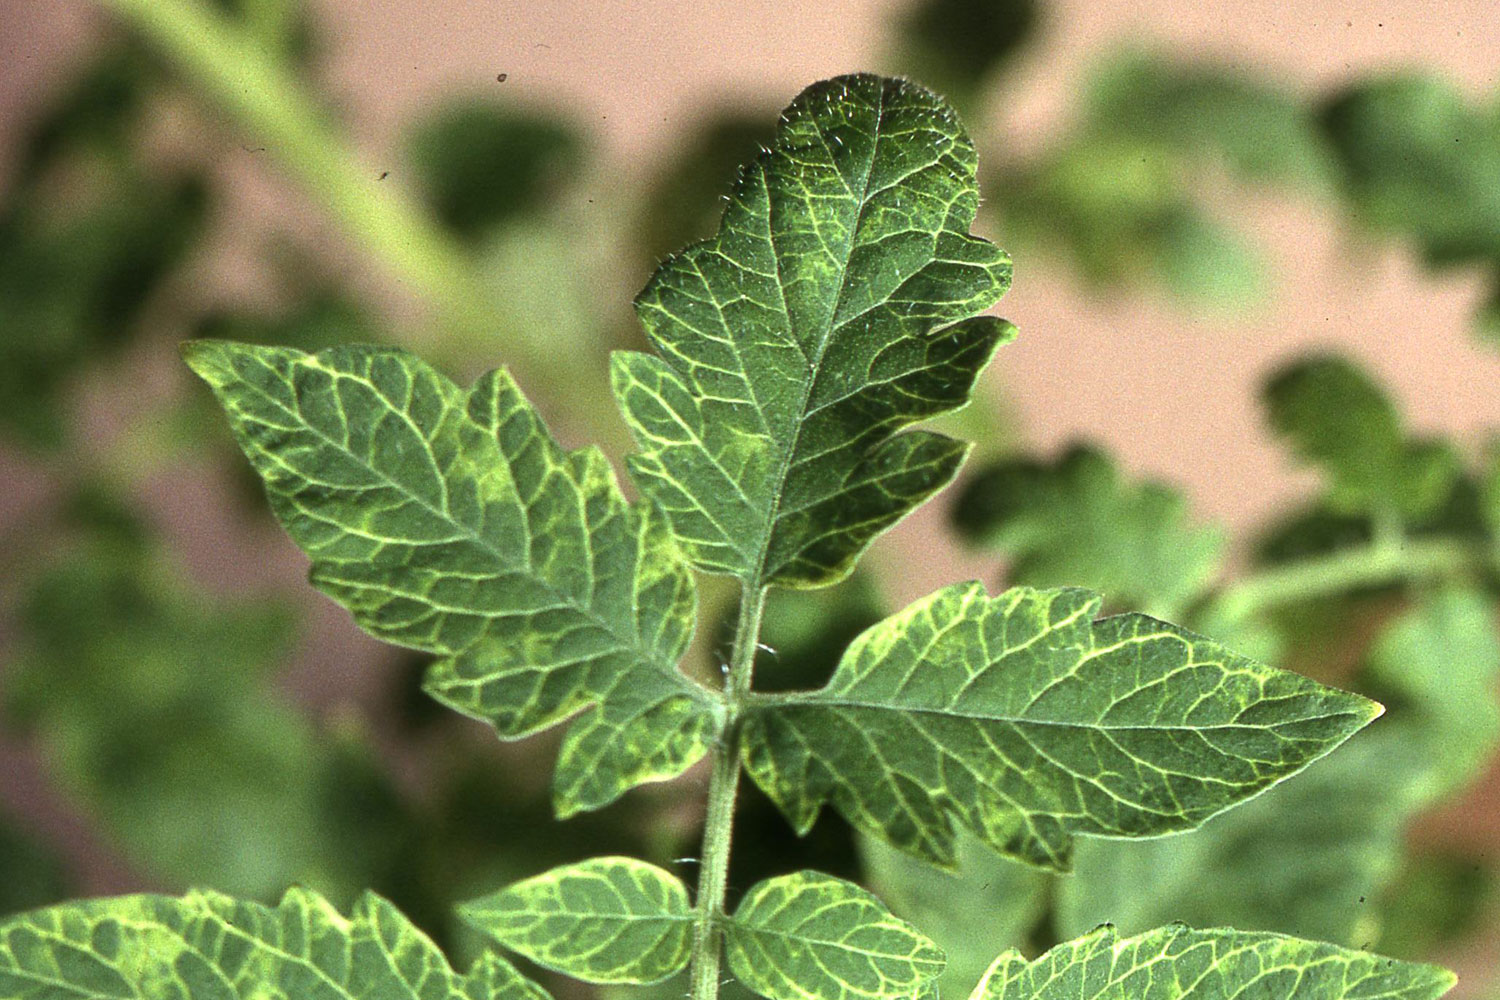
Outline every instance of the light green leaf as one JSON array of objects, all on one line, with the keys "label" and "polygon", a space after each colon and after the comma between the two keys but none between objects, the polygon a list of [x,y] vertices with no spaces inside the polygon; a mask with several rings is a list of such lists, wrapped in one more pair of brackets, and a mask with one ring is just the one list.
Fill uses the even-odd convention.
[{"label": "light green leaf", "polygon": [[909,924],[892,915],[878,898],[855,884],[810,870],[762,881],[749,891],[725,930],[727,956],[731,970],[747,987],[773,1000],[843,1000],[907,997],[920,993],[942,971],[945,961],[941,951]]},{"label": "light green leaf", "polygon": [[1181,495],[1154,481],[1135,486],[1123,482],[1108,456],[1088,446],[1076,446],[1050,465],[1026,459],[1004,461],[978,473],[965,487],[954,509],[953,522],[971,541],[1000,549],[1010,558],[1007,576],[1012,583],[1036,586],[1079,586],[1101,591],[1112,604],[1151,611],[1178,608],[1202,590],[1217,569],[1224,542],[1221,530],[1189,526]]},{"label": "light green leaf", "polygon": [[916,926],[942,949],[948,959],[946,969],[935,983],[941,996],[962,996],[980,978],[999,948],[1020,947],[1045,914],[1050,877],[1042,871],[995,854],[970,835],[960,833],[956,845],[957,863],[953,873],[920,861],[872,836],[859,836],[858,844],[867,882],[890,906],[893,912]]},{"label": "light green leaf", "polygon": [[1000,956],[975,989],[970,1000],[1221,1000],[1236,997],[1273,997],[1277,1000],[1435,1000],[1454,986],[1456,976],[1436,966],[1386,959],[1372,954],[1286,936],[1223,929],[1195,930],[1176,924],[1122,940],[1108,924],[1083,937],[1057,946],[1032,963],[1015,951]]},{"label": "light green leaf", "polygon": [[1435,595],[1392,623],[1375,643],[1363,678],[1388,695],[1393,707],[1379,725],[1354,737],[1345,747],[1253,801],[1211,820],[1192,834],[1137,843],[1095,841],[1079,846],[1075,875],[1060,885],[1057,918],[1064,934],[1078,933],[1107,920],[1129,934],[1171,920],[1285,932],[1356,945],[1374,938],[1381,917],[1376,904],[1400,865],[1407,826],[1416,814],[1470,781],[1491,757],[1500,738],[1500,710],[1493,684],[1500,675],[1500,651],[1489,601],[1480,593],[1456,590]]},{"label": "light green leaf", "polygon": [[1496,686],[1500,679],[1500,641],[1494,601],[1480,591],[1452,588],[1430,597],[1384,631],[1371,650],[1365,676],[1376,689],[1394,691],[1402,701],[1411,738],[1423,744],[1420,749],[1432,773],[1430,794],[1435,798],[1463,787],[1482,774],[1500,743],[1500,699]]},{"label": "light green leaf", "polygon": [[1405,824],[1423,800],[1412,779],[1413,759],[1403,731],[1390,732],[1390,720],[1384,720],[1337,751],[1252,801],[1209,820],[1201,829],[1180,835],[1136,842],[1093,840],[1078,845],[1074,874],[1058,886],[1057,921],[1062,935],[1080,934],[1107,920],[1128,935],[1171,921],[1289,933],[1356,946],[1374,938],[1378,891],[1397,869]]},{"label": "light green leaf", "polygon": [[613,373],[616,395],[641,450],[629,463],[641,491],[659,504],[698,567],[763,585],[817,587],[843,578],[872,539],[952,479],[967,446],[931,432],[896,433],[916,421],[961,407],[996,345],[1014,333],[1002,320],[974,317],[997,301],[1010,282],[1010,259],[996,247],[966,233],[978,206],[973,145],[942,100],[912,83],[862,75],[827,80],[804,91],[782,116],[774,146],[745,168],[729,199],[719,234],[665,262],[635,302],[656,355],[617,353]]},{"label": "light green leaf", "polygon": [[692,913],[686,889],[677,877],[653,865],[627,857],[603,857],[560,867],[459,907],[459,914],[471,925],[542,966],[591,983],[655,983],[686,966],[691,943]]},{"label": "light green leaf", "polygon": [[442,656],[428,676],[427,690],[448,706],[492,724],[502,738],[523,737],[586,709],[566,734],[559,759],[553,796],[560,815],[603,806],[639,782],[674,777],[703,756],[719,726],[707,693],[676,670],[692,631],[695,592],[661,519],[647,507],[626,505],[603,456],[595,449],[563,453],[505,371],[490,372],[468,393],[404,351],[346,346],[315,354],[199,340],[184,349],[190,365],[211,384],[230,417],[237,438],[266,483],[272,506],[294,540],[313,558],[312,583],[352,611],[358,624],[380,638]]},{"label": "light green leaf", "polygon": [[1101,602],[1087,591],[1015,589],[993,599],[972,582],[944,588],[866,631],[849,647],[829,684],[818,692],[764,697],[750,709],[743,741],[746,768],[801,832],[809,829],[824,801],[831,801],[852,823],[915,855],[952,865],[955,823],[969,829],[995,850],[1042,867],[1066,870],[1073,834],[1136,838],[1189,829],[1224,809],[1256,794],[1335,747],[1381,711],[1369,701],[1245,659],[1204,638],[1135,613],[1093,621]]},{"label": "light green leaf", "polygon": [[63,904],[0,922],[0,996],[9,1000],[49,1000],[76,997],[148,1000],[467,1000],[547,1000],[547,993],[495,956],[487,954],[465,976],[453,970],[435,944],[385,900],[367,893],[346,918],[319,895],[292,889],[275,909],[202,890],[179,898],[139,895]]},{"label": "light green leaf", "polygon": [[1378,386],[1361,370],[1344,359],[1325,356],[1305,359],[1280,372],[1267,383],[1264,395],[1270,422],[1302,459],[1322,467],[1329,478],[1329,503],[1340,511],[1363,513],[1389,512],[1413,518],[1430,512],[1447,497],[1461,468],[1453,450],[1441,442],[1408,440],[1395,407]]}]

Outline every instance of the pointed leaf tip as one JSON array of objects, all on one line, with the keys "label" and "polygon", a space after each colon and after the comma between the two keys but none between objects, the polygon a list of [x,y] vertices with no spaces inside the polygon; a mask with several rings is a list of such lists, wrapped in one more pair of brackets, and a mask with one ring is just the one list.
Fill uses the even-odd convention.
[{"label": "pointed leaf tip", "polygon": [[994,850],[1048,869],[1067,870],[1073,836],[1150,837],[1191,828],[1283,779],[1340,744],[1379,712],[1374,702],[1250,660],[1186,630],[1135,613],[1094,620],[1101,600],[1087,591],[1014,589],[992,599],[975,583],[946,587],[869,629],[850,644],[830,682],[821,691],[780,696],[753,708],[743,733],[746,769],[800,830],[809,827],[825,800],[860,827],[917,856],[948,865],[954,860],[954,826],[966,827]]}]

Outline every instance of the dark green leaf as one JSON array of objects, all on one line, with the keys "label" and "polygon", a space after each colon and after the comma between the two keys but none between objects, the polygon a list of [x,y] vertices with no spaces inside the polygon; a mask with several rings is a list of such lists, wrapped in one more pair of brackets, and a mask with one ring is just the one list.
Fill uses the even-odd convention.
[{"label": "dark green leaf", "polygon": [[129,1000],[409,1000],[547,1000],[546,993],[496,956],[486,955],[466,975],[455,972],[437,948],[387,901],[367,893],[346,918],[323,898],[305,890],[291,890],[274,909],[211,892],[194,892],[180,898],[142,895],[69,903],[0,921],[0,998],[115,998]]},{"label": "dark green leaf", "polygon": [[463,237],[474,239],[545,204],[576,174],[583,159],[583,139],[562,120],[531,112],[516,111],[486,101],[470,101],[446,106],[419,125],[410,143],[417,183],[439,219]]},{"label": "dark green leaf", "polygon": [[940,950],[909,924],[890,913],[878,898],[854,884],[815,872],[805,871],[763,881],[750,890],[724,930],[729,967],[745,986],[772,1000],[879,1000],[917,995],[942,972],[945,960]]},{"label": "dark green leaf", "polygon": [[1380,712],[1371,702],[1247,660],[1202,637],[1138,614],[1093,620],[1101,602],[1086,591],[1018,588],[990,599],[979,584],[959,584],[939,591],[867,631],[848,649],[829,685],[816,693],[769,696],[751,708],[743,741],[747,769],[800,830],[809,826],[826,800],[858,826],[913,854],[952,865],[955,824],[967,828],[995,850],[1044,867],[1067,869],[1073,834],[1139,838],[1187,829],[1276,783],[1342,742]]},{"label": "dark green leaf", "polygon": [[763,585],[820,586],[844,577],[873,538],[950,480],[967,449],[960,443],[926,432],[896,433],[910,423],[962,406],[979,371],[1012,328],[997,319],[969,319],[995,303],[1010,281],[1009,257],[966,232],[978,205],[973,148],[949,108],[929,92],[902,81],[855,75],[820,83],[805,91],[784,114],[774,147],[745,168],[731,196],[719,235],[666,262],[637,299],[637,312],[660,356],[625,352],[615,356],[615,391],[642,451],[629,463],[640,490],[659,504],[699,568]]},{"label": "dark green leaf", "polygon": [[977,98],[987,84],[1016,58],[1036,32],[1040,16],[1038,0],[921,0],[902,15],[896,27],[897,52],[903,68],[911,67],[913,75],[962,104]]},{"label": "dark green leaf", "polygon": [[337,348],[317,354],[198,340],[185,349],[190,364],[210,383],[229,414],[236,436],[267,484],[273,508],[292,537],[313,558],[313,584],[350,609],[358,623],[377,637],[442,656],[429,673],[428,690],[446,704],[492,724],[504,739],[528,735],[586,709],[565,737],[553,789],[560,814],[603,806],[637,783],[676,776],[705,753],[718,727],[710,696],[676,669],[692,633],[695,592],[661,519],[649,508],[626,505],[605,459],[596,449],[563,453],[505,371],[491,372],[466,393],[421,361],[402,352],[364,347]]},{"label": "dark green leaf", "polygon": [[676,876],[652,865],[627,857],[606,857],[563,866],[460,906],[460,916],[478,930],[543,966],[592,983],[655,983],[685,967],[689,957],[693,915],[685,887]]}]

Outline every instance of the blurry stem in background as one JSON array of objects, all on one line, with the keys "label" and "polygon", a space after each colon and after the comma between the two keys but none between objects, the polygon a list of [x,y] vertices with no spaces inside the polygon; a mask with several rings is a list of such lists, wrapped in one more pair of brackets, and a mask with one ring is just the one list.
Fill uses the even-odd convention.
[{"label": "blurry stem in background", "polygon": [[363,168],[345,140],[328,125],[325,114],[291,72],[257,38],[197,0],[98,0],[101,5],[153,44],[186,79],[196,84],[234,118],[243,134],[286,168],[325,207],[344,228],[411,290],[438,308],[439,319],[474,335],[488,329],[483,288],[466,258],[446,235],[393,187],[376,185],[376,173]]},{"label": "blurry stem in background", "polygon": [[1307,559],[1253,573],[1208,598],[1196,618],[1219,625],[1228,622],[1241,622],[1274,607],[1334,595],[1365,587],[1460,577],[1500,566],[1500,558],[1482,544],[1449,539],[1406,539],[1340,551],[1324,557]]}]

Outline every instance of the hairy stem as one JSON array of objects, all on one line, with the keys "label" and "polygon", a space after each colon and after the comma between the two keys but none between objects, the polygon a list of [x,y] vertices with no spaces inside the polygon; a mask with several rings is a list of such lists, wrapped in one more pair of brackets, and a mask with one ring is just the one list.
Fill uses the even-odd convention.
[{"label": "hairy stem", "polygon": [[722,945],[722,929],[734,810],[740,774],[739,749],[740,716],[750,693],[766,589],[757,583],[747,583],[742,590],[739,614],[724,689],[728,717],[723,736],[714,749],[695,911],[695,924],[690,978],[692,1000],[714,1000],[718,996]]},{"label": "hairy stem", "polygon": [[445,234],[393,187],[377,184],[378,173],[362,167],[341,136],[328,125],[327,115],[286,67],[251,33],[198,0],[99,0],[101,5],[147,39],[187,79],[209,94],[256,150],[277,161],[325,207],[346,232],[395,273],[398,279],[439,308],[445,322],[476,330],[484,328],[483,297],[467,260]]},{"label": "hairy stem", "polygon": [[1495,563],[1495,556],[1478,545],[1451,539],[1431,539],[1382,544],[1378,543],[1284,565],[1251,574],[1212,597],[1203,608],[1200,619],[1213,622],[1241,621],[1271,608],[1364,587],[1401,582],[1413,583],[1462,575]]}]

